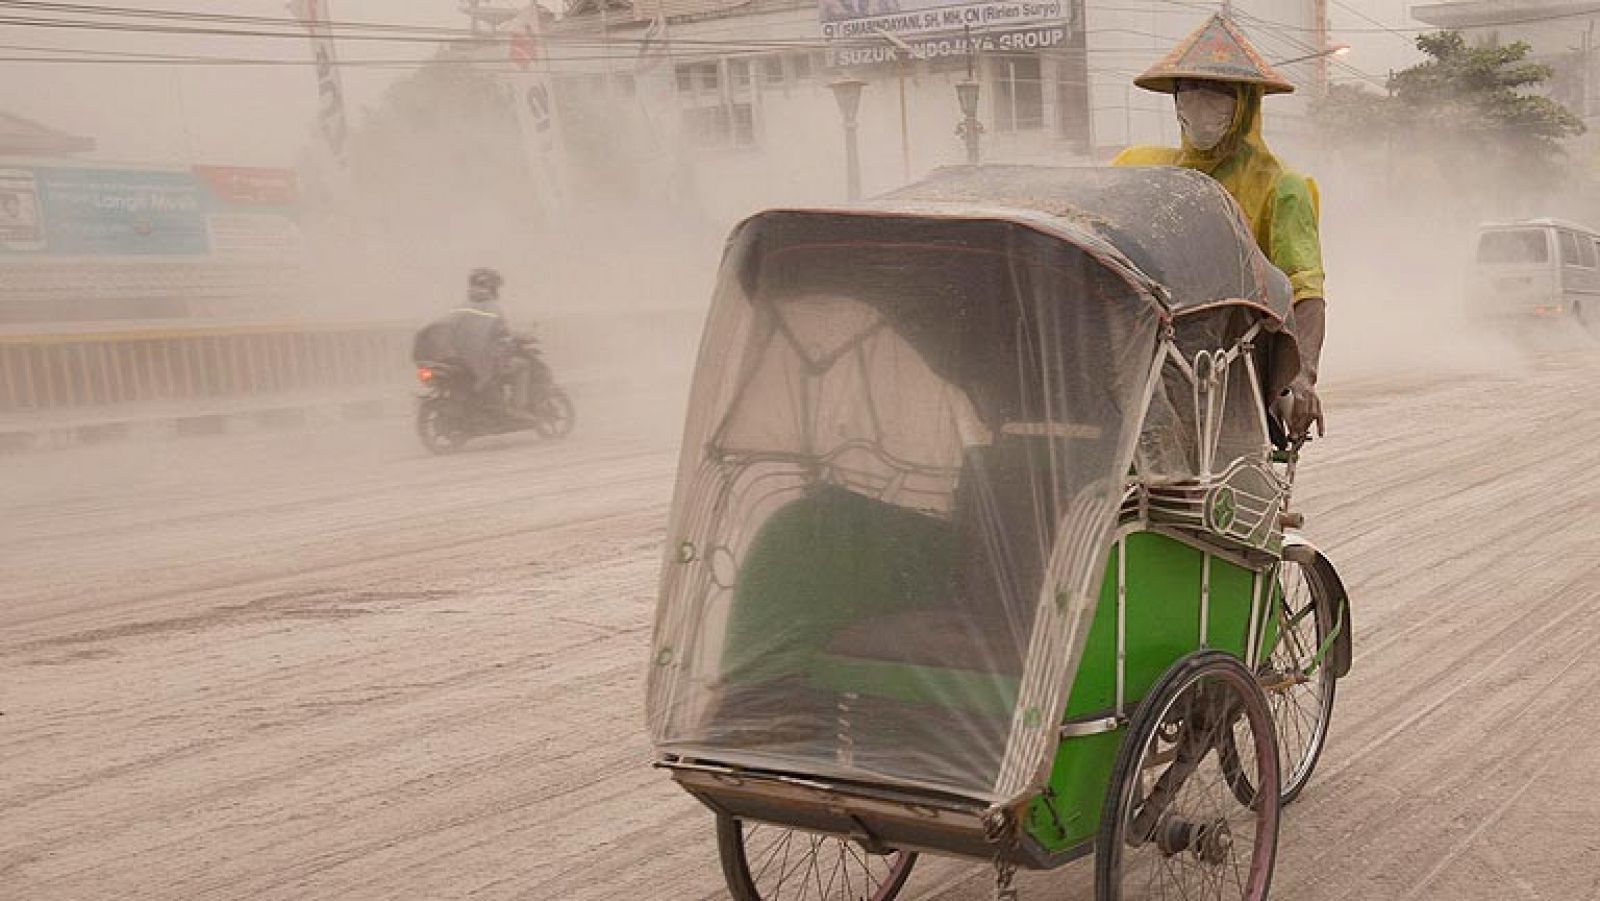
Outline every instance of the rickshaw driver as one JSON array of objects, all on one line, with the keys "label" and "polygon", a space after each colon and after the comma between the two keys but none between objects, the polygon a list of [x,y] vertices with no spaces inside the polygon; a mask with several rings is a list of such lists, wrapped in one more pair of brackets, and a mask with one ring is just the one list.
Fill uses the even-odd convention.
[{"label": "rickshaw driver", "polygon": [[1294,290],[1294,326],[1302,357],[1302,368],[1289,389],[1292,402],[1287,424],[1291,436],[1305,435],[1314,423],[1320,436],[1324,430],[1323,412],[1315,388],[1325,323],[1324,273],[1320,248],[1317,187],[1312,180],[1283,166],[1265,145],[1261,133],[1262,100],[1265,94],[1293,92],[1294,86],[1272,69],[1234,25],[1217,14],[1134,81],[1142,89],[1173,95],[1182,134],[1182,147],[1131,146],[1112,161],[1117,166],[1178,166],[1204,172],[1220,182],[1238,202],[1250,222],[1259,247],[1289,277]]}]

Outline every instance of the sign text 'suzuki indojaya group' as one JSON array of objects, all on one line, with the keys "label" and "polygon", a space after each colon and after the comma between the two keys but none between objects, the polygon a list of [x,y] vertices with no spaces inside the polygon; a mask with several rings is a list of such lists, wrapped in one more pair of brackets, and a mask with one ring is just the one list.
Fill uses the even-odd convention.
[{"label": "sign text 'suzuki indojaya group'", "polygon": [[819,6],[823,38],[829,41],[868,38],[878,34],[907,35],[957,31],[1008,28],[1044,23],[1073,24],[1075,3],[1064,0],[1046,0],[1042,2],[988,2],[952,4],[938,0],[824,0]]}]

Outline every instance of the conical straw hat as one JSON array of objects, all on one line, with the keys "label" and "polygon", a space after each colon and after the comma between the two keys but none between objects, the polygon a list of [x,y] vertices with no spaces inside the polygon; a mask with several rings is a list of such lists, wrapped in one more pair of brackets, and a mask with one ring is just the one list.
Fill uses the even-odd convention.
[{"label": "conical straw hat", "polygon": [[1178,79],[1197,79],[1261,85],[1268,94],[1294,92],[1294,86],[1268,64],[1235,26],[1221,15],[1215,15],[1181,42],[1167,56],[1133,81],[1137,86],[1154,92],[1174,93]]}]

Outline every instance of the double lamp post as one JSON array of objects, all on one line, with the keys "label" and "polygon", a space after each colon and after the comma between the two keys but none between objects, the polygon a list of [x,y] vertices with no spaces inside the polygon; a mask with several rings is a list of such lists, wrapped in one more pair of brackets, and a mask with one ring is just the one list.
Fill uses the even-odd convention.
[{"label": "double lamp post", "polygon": [[[848,200],[858,200],[861,196],[861,179],[858,140],[858,115],[862,91],[867,83],[858,79],[847,79],[830,83],[843,121],[846,159],[846,187]],[[978,165],[980,157],[980,138],[983,128],[977,117],[980,86],[973,78],[969,67],[968,79],[956,85],[957,97],[962,116],[956,130],[957,135],[964,141],[968,165]]]}]

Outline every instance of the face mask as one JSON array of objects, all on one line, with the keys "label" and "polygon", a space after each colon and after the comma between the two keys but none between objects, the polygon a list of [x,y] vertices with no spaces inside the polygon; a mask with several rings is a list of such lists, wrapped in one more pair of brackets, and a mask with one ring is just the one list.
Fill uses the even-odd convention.
[{"label": "face mask", "polygon": [[1204,89],[1180,89],[1176,95],[1176,112],[1184,135],[1192,145],[1201,150],[1210,150],[1216,147],[1226,136],[1233,122],[1236,103],[1235,96]]}]

